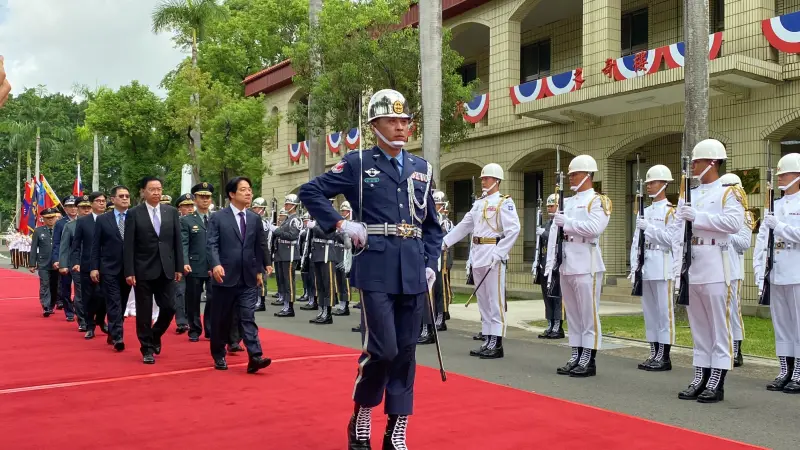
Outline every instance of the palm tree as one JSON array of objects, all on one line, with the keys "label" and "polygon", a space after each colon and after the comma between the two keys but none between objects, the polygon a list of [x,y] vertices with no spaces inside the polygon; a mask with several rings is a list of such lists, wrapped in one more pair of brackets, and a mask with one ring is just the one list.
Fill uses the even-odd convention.
[{"label": "palm tree", "polygon": [[[93,133],[93,162],[92,187],[92,191],[99,191],[99,139],[98,134],[95,130]],[[84,97],[90,102],[97,98],[97,95],[103,90],[108,88],[100,86],[93,91],[86,85],[76,83],[72,86],[75,93]]]},{"label": "palm tree", "polygon": [[40,172],[39,166],[41,155],[42,148],[51,150],[57,148],[57,143],[53,138],[63,139],[68,139],[71,133],[68,129],[61,127],[53,126],[51,120],[60,113],[53,103],[45,101],[47,93],[43,85],[36,88],[37,97],[35,101],[26,103],[22,108],[21,117],[25,118],[35,129],[35,169],[34,176],[38,176]]},{"label": "palm tree", "polygon": [[[325,172],[325,165],[326,153],[324,139],[324,130],[314,124],[320,121],[314,119],[312,111],[312,95],[308,95],[308,104],[309,152],[309,180]],[[318,18],[322,8],[322,0],[309,0],[309,19],[310,29],[313,34],[318,25]],[[320,65],[318,48],[314,47],[311,51],[311,62],[313,73],[317,75]]]},{"label": "palm tree", "polygon": [[[222,19],[226,14],[226,10],[218,4],[216,0],[164,0],[156,7],[152,14],[152,29],[154,33],[169,30],[177,33],[176,42],[182,46],[190,46],[192,67],[197,69],[198,55],[198,43],[204,39],[206,26],[214,20]],[[200,119],[198,115],[190,132],[189,152],[192,161],[194,182],[199,178],[199,169],[197,165],[197,154],[201,149]],[[199,93],[194,93],[191,99],[194,105],[199,103]]]},{"label": "palm tree", "polygon": [[434,183],[439,186],[440,127],[441,115],[442,93],[442,9],[441,0],[419,0],[419,7],[420,20],[419,24],[421,73],[421,96],[423,115],[423,156],[431,164]]},{"label": "palm tree", "polygon": [[[36,135],[34,126],[29,122],[14,121],[3,125],[1,130],[9,135],[8,147],[11,153],[16,150],[17,156],[16,187],[15,217],[14,224],[18,226],[17,221],[21,203],[21,160],[23,148],[28,148],[28,161],[30,161],[30,147],[34,144]],[[30,179],[30,166],[28,163],[26,179]]]}]

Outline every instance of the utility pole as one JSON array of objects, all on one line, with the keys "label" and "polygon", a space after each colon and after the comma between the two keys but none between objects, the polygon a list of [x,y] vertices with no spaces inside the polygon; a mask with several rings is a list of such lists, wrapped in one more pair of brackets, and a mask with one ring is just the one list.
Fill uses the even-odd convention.
[{"label": "utility pole", "polygon": [[442,101],[442,5],[441,0],[419,0],[420,21],[419,25],[420,45],[421,83],[421,97],[423,113],[423,132],[422,139],[423,157],[432,165],[432,175],[438,189],[442,188],[440,181],[440,133]]}]

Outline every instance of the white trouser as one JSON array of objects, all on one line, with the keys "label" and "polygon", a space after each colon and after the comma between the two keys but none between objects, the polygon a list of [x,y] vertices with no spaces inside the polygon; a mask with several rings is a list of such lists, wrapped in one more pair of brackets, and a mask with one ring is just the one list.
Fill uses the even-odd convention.
[{"label": "white trouser", "polygon": [[778,285],[772,284],[770,287],[770,301],[771,317],[774,328],[776,347],[776,356],[800,357],[800,284],[786,285]]},{"label": "white trouser", "polygon": [[561,290],[569,329],[568,333],[570,346],[597,350],[601,348],[602,338],[599,311],[599,304],[603,272],[598,272],[594,274],[560,275]]},{"label": "white trouser", "polygon": [[[136,317],[136,307],[135,302],[134,289],[131,289],[124,314],[125,317]],[[154,299],[153,298],[152,320],[154,321],[158,318],[159,314],[159,309]]]},{"label": "white trouser", "polygon": [[741,309],[741,292],[742,280],[732,280],[731,283],[732,294],[731,299],[731,324],[733,337],[734,341],[740,341],[744,340],[744,327]]},{"label": "white trouser", "polygon": [[642,288],[642,305],[647,341],[673,345],[675,341],[675,335],[674,312],[672,298],[672,281],[662,280],[643,280]]},{"label": "white trouser", "polygon": [[697,367],[731,370],[733,366],[732,356],[733,352],[733,339],[731,323],[731,309],[732,289],[723,282],[718,283],[694,284],[689,285],[689,305],[687,310],[694,346],[694,352],[693,365]]},{"label": "white trouser", "polygon": [[498,263],[489,271],[490,266],[478,267],[473,267],[475,284],[482,283],[477,291],[478,306],[481,318],[482,328],[483,335],[500,336],[505,337],[507,325],[505,318],[505,309],[506,305],[505,292],[505,265]]}]

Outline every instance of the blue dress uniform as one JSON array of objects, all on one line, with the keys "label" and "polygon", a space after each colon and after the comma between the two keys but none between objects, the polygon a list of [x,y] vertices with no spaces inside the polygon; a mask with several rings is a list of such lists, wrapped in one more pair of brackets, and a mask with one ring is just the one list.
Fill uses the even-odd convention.
[{"label": "blue dress uniform", "polygon": [[[421,325],[423,305],[427,300],[426,267],[435,270],[439,256],[443,234],[439,224],[430,188],[430,169],[426,161],[403,150],[398,157],[402,159],[402,174],[378,146],[363,152],[363,168],[357,152],[350,152],[330,171],[312,180],[300,188],[299,197],[322,230],[332,231],[342,217],[333,207],[328,199],[340,194],[344,195],[356,211],[362,211],[361,221],[367,225],[369,234],[365,249],[354,258],[350,278],[353,286],[362,291],[362,332],[363,352],[359,359],[359,369],[354,392],[355,404],[370,408],[379,405],[385,392],[385,413],[391,415],[411,415],[413,408],[413,388],[415,373],[415,348]],[[363,205],[359,204],[359,183],[363,183]],[[410,232],[408,236],[400,236],[403,226]],[[413,219],[411,207],[418,208]],[[416,206],[424,204],[424,210]]]}]

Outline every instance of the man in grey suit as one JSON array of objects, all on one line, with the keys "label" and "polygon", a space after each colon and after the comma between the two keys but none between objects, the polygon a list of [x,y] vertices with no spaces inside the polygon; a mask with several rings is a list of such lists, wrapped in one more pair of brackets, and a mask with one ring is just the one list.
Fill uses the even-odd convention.
[{"label": "man in grey suit", "polygon": [[[54,268],[52,258],[53,232],[56,221],[62,215],[54,208],[49,208],[42,211],[41,216],[46,224],[36,228],[33,233],[31,243],[30,268],[31,273],[38,271],[40,282],[39,296],[41,305],[43,309],[43,316],[47,317],[53,313],[53,301],[58,292],[58,270]],[[68,321],[75,321],[70,307],[65,307]]]},{"label": "man in grey suit", "polygon": [[231,205],[211,216],[208,227],[207,252],[211,260],[213,282],[212,289],[211,319],[212,323],[210,348],[216,370],[227,370],[225,345],[229,332],[233,310],[238,309],[240,314],[239,325],[249,357],[247,372],[254,373],[270,364],[272,360],[263,357],[255,317],[259,288],[263,283],[262,270],[271,271],[265,233],[259,216],[246,208],[252,200],[252,184],[248,178],[238,176],[227,183],[225,192]]},{"label": "man in grey suit", "polygon": [[87,194],[78,199],[78,212],[76,220],[71,220],[64,225],[60,241],[59,256],[59,270],[60,274],[70,276],[74,287],[74,302],[75,314],[78,320],[78,330],[81,332],[86,332],[86,314],[81,296],[81,286],[80,273],[71,271],[72,267],[80,264],[80,259],[74,260],[71,257],[72,253],[71,248],[73,241],[77,222],[77,218],[85,216],[91,212],[91,203]]}]

